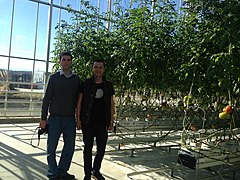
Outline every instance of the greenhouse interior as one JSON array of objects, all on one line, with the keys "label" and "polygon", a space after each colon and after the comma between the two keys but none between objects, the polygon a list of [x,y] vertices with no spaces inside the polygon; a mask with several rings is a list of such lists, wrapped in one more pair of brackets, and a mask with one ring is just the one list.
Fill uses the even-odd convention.
[{"label": "greenhouse interior", "polygon": [[[72,60],[71,71],[80,78],[81,82],[92,76],[92,63],[97,59],[103,60],[106,64],[104,77],[113,83],[115,109],[113,130],[109,131],[106,149],[101,169],[102,176],[109,180],[165,180],[180,179],[185,180],[194,179],[227,180],[240,179],[240,41],[240,0],[117,0],[0,0],[0,150],[0,180],[39,180],[48,179],[47,174],[48,165],[46,157],[48,134],[38,134],[44,95],[51,75],[61,70],[59,59],[61,53],[66,51],[72,54]],[[76,129],[75,151],[69,171],[77,179],[84,179],[83,135],[81,130]],[[61,135],[56,153],[58,159],[61,155],[61,149],[64,144],[64,140]],[[96,144],[94,144],[93,155],[97,154]]]}]

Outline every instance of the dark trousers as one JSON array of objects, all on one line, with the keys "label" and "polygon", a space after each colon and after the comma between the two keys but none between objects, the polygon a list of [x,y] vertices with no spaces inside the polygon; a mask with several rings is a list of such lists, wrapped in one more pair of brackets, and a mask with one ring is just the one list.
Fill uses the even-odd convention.
[{"label": "dark trousers", "polygon": [[[83,155],[84,157],[84,171],[86,176],[90,175],[92,170],[99,171],[101,167],[101,164],[105,153],[106,143],[107,145],[108,133],[106,127],[93,127],[90,125],[87,126],[83,125],[82,126],[83,137],[84,147]],[[93,166],[92,168],[92,150],[94,142],[94,138],[96,138],[96,141],[97,151],[94,159]]]}]

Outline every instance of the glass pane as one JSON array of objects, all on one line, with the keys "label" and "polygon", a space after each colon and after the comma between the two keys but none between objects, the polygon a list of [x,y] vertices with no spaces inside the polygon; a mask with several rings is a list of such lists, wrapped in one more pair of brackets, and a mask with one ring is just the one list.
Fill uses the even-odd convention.
[{"label": "glass pane", "polygon": [[52,73],[53,73],[53,66],[56,64],[51,62],[49,64],[49,71],[47,72]]},{"label": "glass pane", "polygon": [[14,108],[8,111],[5,111],[7,117],[8,116],[20,117],[25,116],[26,117],[27,116],[31,116],[31,112],[30,112],[26,109],[24,109],[24,112],[22,109],[18,109]]},{"label": "glass pane", "polygon": [[18,88],[26,88],[30,89],[31,87],[32,75],[32,71],[9,71],[9,78],[8,76],[10,84],[9,85],[10,90],[16,90]]},{"label": "glass pane", "polygon": [[59,18],[60,10],[57,8],[53,8],[52,21],[51,35],[50,46],[50,57],[53,57],[53,53],[52,52],[54,47],[53,45],[55,41],[54,38],[56,34],[57,31],[56,26],[57,26],[59,22]]},{"label": "glass pane", "polygon": [[35,61],[35,66],[34,71],[37,72],[44,72],[46,69],[46,62],[44,61]]},{"label": "glass pane", "polygon": [[[100,14],[103,14],[105,11],[105,14],[108,10],[108,1],[100,1]],[[98,6],[99,5],[95,6],[98,7]]]},{"label": "glass pane", "polygon": [[24,102],[18,101],[20,102],[16,103],[10,101],[10,102],[7,103],[7,109],[11,110],[11,109],[15,110],[16,109],[21,110],[19,109],[24,110],[28,110],[29,108],[29,102]]},{"label": "glass pane", "polygon": [[[30,75],[24,75],[26,76],[22,75],[23,76],[19,75],[13,75],[13,80],[15,81],[11,81],[9,84],[9,90],[14,93],[18,92],[21,93],[27,92],[27,93],[31,92],[31,84],[30,82],[26,83],[27,82],[21,82],[23,81],[27,81],[27,79],[30,79]],[[24,79],[26,80],[23,80]]]},{"label": "glass pane", "polygon": [[80,5],[80,1],[76,1],[76,0],[75,1],[69,0],[62,0],[62,6],[64,7],[68,7],[66,6],[70,5],[70,7],[76,10],[79,10]]},{"label": "glass pane", "polygon": [[130,3],[130,5],[132,9],[140,7],[141,3],[142,2],[137,1],[133,1],[131,5]]},{"label": "glass pane", "polygon": [[13,29],[12,46],[11,51],[11,55],[13,56],[24,57],[33,58],[34,52],[36,24],[36,20],[37,4],[29,1],[16,0],[15,7],[14,17],[13,24],[14,22]]},{"label": "glass pane", "polygon": [[8,58],[6,57],[1,57],[0,55],[0,69],[5,70],[9,69],[8,68]]},{"label": "glass pane", "polygon": [[[90,2],[91,6],[98,7],[98,1],[100,0],[90,0]],[[107,2],[109,0],[104,0],[104,2]],[[102,2],[103,1],[100,1],[100,5]]]},{"label": "glass pane", "polygon": [[0,42],[0,54],[4,55],[8,55],[9,53],[10,35],[11,30],[11,26],[12,8],[12,0],[3,1],[0,1],[0,36],[1,41]]},{"label": "glass pane", "polygon": [[44,91],[41,92],[43,93],[33,93],[32,96],[32,101],[36,104],[37,102],[39,107],[39,104],[42,104],[42,100],[44,95]]},{"label": "glass pane", "polygon": [[16,71],[32,71],[33,67],[33,60],[29,60],[14,58],[10,58],[10,65],[9,70]]},{"label": "glass pane", "polygon": [[5,94],[6,92],[9,88],[8,89],[8,84],[4,82],[0,82],[0,102],[4,102],[5,98]]},{"label": "glass pane", "polygon": [[13,100],[19,99],[24,100],[29,100],[31,99],[35,101],[42,101],[43,93],[44,93],[43,89],[33,89],[35,84],[28,83],[24,83],[18,82],[20,83],[11,82],[9,85],[9,90],[7,91],[8,95],[7,99],[10,100],[12,99]]},{"label": "glass pane", "polygon": [[[32,103],[31,105],[31,109],[34,110],[38,111],[41,110],[42,103],[40,102],[36,103]],[[41,100],[41,99],[40,98],[40,100]]]},{"label": "glass pane", "polygon": [[124,8],[122,9],[129,9],[130,5],[130,0],[126,0],[128,1],[122,1],[122,5]]},{"label": "glass pane", "polygon": [[70,13],[66,10],[62,10],[61,15],[61,20],[63,20],[69,23],[71,23],[72,22],[71,17],[72,17],[72,13]]},{"label": "glass pane", "polygon": [[19,87],[18,89],[17,87],[15,91],[12,91],[8,92],[7,99],[8,103],[21,103],[26,104],[24,103],[29,103],[28,101],[30,100],[30,96],[31,94],[27,92],[21,92],[23,91],[19,90]]},{"label": "glass pane", "polygon": [[2,111],[4,109],[5,105],[6,104],[2,101],[0,101],[0,111]]},{"label": "glass pane", "polygon": [[43,89],[44,87],[43,85],[45,81],[44,82],[45,74],[46,66],[46,62],[42,62],[36,61],[35,63],[34,78],[33,80],[34,84],[34,89]]},{"label": "glass pane", "polygon": [[47,44],[48,26],[48,13],[49,7],[45,5],[40,5],[39,10],[38,25],[37,36],[36,53],[36,59],[38,59],[45,60],[47,56]]},{"label": "glass pane", "polygon": [[[53,57],[53,53],[52,52],[54,47],[53,45],[55,41],[54,37],[55,37],[57,29],[56,30],[56,26],[59,24],[59,20],[60,10],[57,8],[53,8],[52,26],[51,34],[50,51],[50,55],[51,59]],[[71,20],[72,14],[67,11],[62,9],[61,12],[61,20],[63,20],[69,23],[71,22]]]},{"label": "glass pane", "polygon": [[60,5],[61,0],[53,0],[53,4],[58,5]]},{"label": "glass pane", "polygon": [[1,69],[0,70],[0,99],[4,99],[6,89],[7,91],[8,89],[8,85],[6,81],[7,79],[7,70]]}]

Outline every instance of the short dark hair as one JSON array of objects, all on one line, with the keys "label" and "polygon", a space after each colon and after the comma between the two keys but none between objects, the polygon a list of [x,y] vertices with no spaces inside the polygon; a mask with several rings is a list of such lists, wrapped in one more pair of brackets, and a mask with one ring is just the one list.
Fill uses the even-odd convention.
[{"label": "short dark hair", "polygon": [[104,60],[102,59],[95,59],[92,64],[92,68],[94,63],[94,62],[103,63],[105,69],[106,65],[106,64]]},{"label": "short dark hair", "polygon": [[72,59],[72,55],[70,51],[63,51],[60,55],[60,61],[62,58],[62,56],[66,55],[71,57],[71,61]]}]

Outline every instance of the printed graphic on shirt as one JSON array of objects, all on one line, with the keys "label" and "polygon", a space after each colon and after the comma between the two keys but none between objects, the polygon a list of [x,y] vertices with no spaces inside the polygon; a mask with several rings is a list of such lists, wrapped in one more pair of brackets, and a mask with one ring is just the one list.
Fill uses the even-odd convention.
[{"label": "printed graphic on shirt", "polygon": [[95,98],[99,99],[102,98],[104,94],[103,89],[97,89],[96,93]]}]

